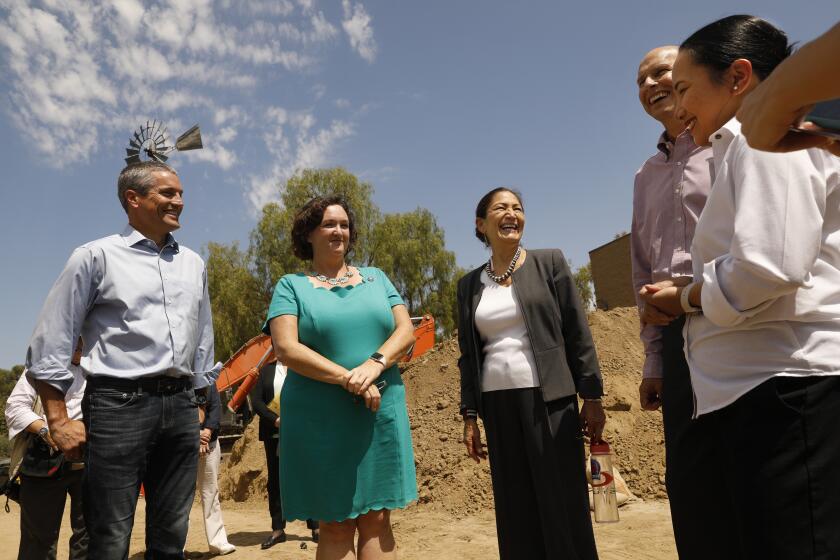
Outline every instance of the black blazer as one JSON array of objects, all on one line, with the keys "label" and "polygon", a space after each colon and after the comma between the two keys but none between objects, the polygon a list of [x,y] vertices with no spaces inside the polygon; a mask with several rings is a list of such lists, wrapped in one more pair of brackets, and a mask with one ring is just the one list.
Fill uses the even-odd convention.
[{"label": "black blazer", "polygon": [[268,408],[267,404],[273,400],[274,396],[274,384],[276,361],[265,365],[261,368],[258,380],[249,392],[252,407],[259,417],[259,433],[258,437],[259,441],[264,441],[273,437],[277,432],[280,429],[274,425],[278,415]]},{"label": "black blazer", "polygon": [[[548,402],[578,393],[585,398],[599,398],[603,393],[602,379],[595,349],[583,307],[570,270],[561,251],[557,249],[528,250],[524,263],[512,275],[514,293],[523,313],[536,364],[537,372],[544,401]],[[481,297],[483,286],[480,277],[483,266],[465,275],[458,283],[458,338],[461,356],[458,362],[461,381],[461,411],[475,410],[481,413],[481,373],[484,358],[481,339],[474,322],[475,312]]]}]

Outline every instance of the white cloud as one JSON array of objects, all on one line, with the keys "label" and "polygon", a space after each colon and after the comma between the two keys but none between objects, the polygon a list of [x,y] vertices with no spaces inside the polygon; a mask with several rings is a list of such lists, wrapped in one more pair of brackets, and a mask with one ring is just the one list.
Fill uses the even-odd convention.
[{"label": "white cloud", "polygon": [[363,59],[370,63],[374,61],[377,51],[377,45],[373,36],[373,29],[371,25],[371,18],[362,4],[360,3],[351,4],[351,0],[342,0],[342,4],[344,15],[342,26],[348,36],[351,45]]},{"label": "white cloud", "polygon": [[[202,123],[205,149],[182,154],[187,161],[209,162],[225,171],[244,166],[257,150],[271,159],[269,169],[250,169],[245,196],[258,209],[265,201],[277,199],[277,185],[301,168],[328,164],[341,141],[354,135],[353,113],[324,124],[318,122],[316,109],[327,91],[315,70],[327,47],[351,48],[370,63],[377,53],[370,16],[361,3],[342,0],[342,13],[331,22],[314,0],[28,0],[0,0],[0,104],[24,140],[34,146],[48,164],[58,167],[77,165],[120,149],[133,130],[147,119],[164,119],[173,137],[195,122]],[[289,108],[277,96],[276,82],[287,73],[300,73],[304,92],[313,92],[315,107]],[[332,109],[350,110],[349,101],[336,100]],[[349,38],[350,47],[337,40],[342,28]]]},{"label": "white cloud", "polygon": [[247,196],[253,210],[256,211],[269,202],[278,202],[281,193],[280,185],[302,169],[324,166],[329,162],[331,154],[338,143],[354,134],[353,125],[349,122],[335,119],[326,128],[316,129],[316,118],[310,113],[285,114],[287,118],[281,122],[276,121],[277,125],[266,131],[263,137],[266,147],[275,158],[271,169],[268,173],[250,176],[247,183],[248,191]]}]

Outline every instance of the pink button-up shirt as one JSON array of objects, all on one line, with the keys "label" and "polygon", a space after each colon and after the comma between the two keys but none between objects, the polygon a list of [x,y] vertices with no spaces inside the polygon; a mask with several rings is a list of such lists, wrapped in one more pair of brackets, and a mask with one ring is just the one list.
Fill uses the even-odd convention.
[{"label": "pink button-up shirt", "polygon": [[[692,277],[692,264],[690,251],[696,225],[710,191],[712,180],[712,153],[710,148],[697,147],[689,133],[683,133],[672,143],[663,132],[657,145],[658,153],[648,159],[636,174],[634,188],[631,245],[632,275],[639,305],[638,291],[646,284],[679,277]],[[643,372],[645,378],[662,378],[662,327],[642,324],[641,339],[645,348],[646,357]]]}]

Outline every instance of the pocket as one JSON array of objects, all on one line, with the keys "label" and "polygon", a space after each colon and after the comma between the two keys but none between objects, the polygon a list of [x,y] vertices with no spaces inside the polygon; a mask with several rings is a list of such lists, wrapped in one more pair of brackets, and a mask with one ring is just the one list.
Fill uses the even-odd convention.
[{"label": "pocket", "polygon": [[124,392],[108,390],[106,391],[97,391],[90,394],[89,403],[90,408],[99,411],[117,410],[128,408],[140,400],[140,395],[135,392]]},{"label": "pocket", "polygon": [[772,380],[773,389],[778,402],[787,410],[799,415],[804,411],[807,395],[807,389],[810,384],[811,379],[806,377],[775,376]]}]

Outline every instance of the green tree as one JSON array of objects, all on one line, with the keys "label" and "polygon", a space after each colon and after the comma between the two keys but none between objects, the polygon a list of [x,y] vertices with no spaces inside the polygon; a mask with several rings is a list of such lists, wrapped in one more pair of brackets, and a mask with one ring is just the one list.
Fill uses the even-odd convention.
[{"label": "green tree", "polygon": [[213,312],[215,351],[218,360],[225,361],[245,342],[259,333],[266,314],[269,301],[265,291],[256,276],[249,268],[248,255],[239,249],[238,244],[224,245],[210,242],[207,247],[208,284]]},{"label": "green tree", "polygon": [[388,214],[374,227],[371,249],[371,264],[383,270],[393,282],[397,290],[403,297],[412,315],[430,314],[435,317],[437,325],[444,336],[452,332],[457,321],[456,282],[464,272],[456,266],[454,253],[446,250],[443,230],[438,225],[435,218],[429,210],[419,208],[414,211],[400,214]]},{"label": "green tree", "polygon": [[575,284],[585,308],[588,310],[592,309],[594,302],[594,295],[592,286],[591,263],[587,263],[587,264],[578,268],[573,274]]}]

